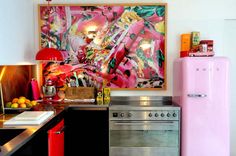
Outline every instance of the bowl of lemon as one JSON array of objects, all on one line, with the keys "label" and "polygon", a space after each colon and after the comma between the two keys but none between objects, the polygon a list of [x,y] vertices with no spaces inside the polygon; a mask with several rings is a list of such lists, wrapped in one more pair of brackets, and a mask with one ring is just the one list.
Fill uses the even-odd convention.
[{"label": "bowl of lemon", "polygon": [[23,111],[25,110],[29,110],[33,107],[39,104],[38,103],[36,100],[30,100],[23,96],[21,96],[17,98],[13,98],[12,101],[9,101],[5,103],[5,105],[4,109],[7,110],[19,110]]}]

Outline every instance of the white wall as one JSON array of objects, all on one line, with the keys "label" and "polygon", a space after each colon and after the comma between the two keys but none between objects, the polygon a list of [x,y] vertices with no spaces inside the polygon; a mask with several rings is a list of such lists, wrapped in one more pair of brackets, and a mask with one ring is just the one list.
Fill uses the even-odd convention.
[{"label": "white wall", "polygon": [[16,64],[29,64],[34,63],[34,27],[33,16],[34,18],[33,12],[34,14],[33,5],[33,1],[27,0],[0,0],[0,65],[5,65],[5,64],[9,65]]},{"label": "white wall", "polygon": [[[228,56],[231,60],[231,137],[231,156],[236,156],[236,148],[232,148],[236,146],[236,114],[232,113],[236,111],[236,98],[232,96],[236,94],[236,81],[232,81],[236,79],[236,63],[234,62],[236,58],[235,38],[236,34],[236,22],[232,19],[236,19],[236,0],[158,0],[160,1],[152,0],[120,0],[119,3],[151,3],[164,2],[168,3],[167,48],[167,91],[112,91],[112,96],[118,96],[127,95],[131,96],[138,95],[160,95],[167,96],[172,95],[172,72],[173,60],[179,56],[180,34],[193,31],[201,31],[201,39],[214,39],[214,47],[215,51],[218,56]],[[22,61],[34,62],[34,58],[35,54],[38,49],[38,29],[37,4],[41,4],[46,2],[46,0],[0,0],[0,64],[11,64],[22,63]],[[53,3],[75,3],[80,4],[85,3],[89,4],[104,3],[102,4],[111,3],[117,3],[117,0],[86,0],[86,2],[81,0],[53,0]],[[232,20],[224,20],[226,19],[230,19]]]},{"label": "white wall", "polygon": [[236,113],[235,115],[236,109],[236,96],[235,98],[236,92],[236,51],[236,47],[235,49],[236,42],[235,38],[236,34],[236,19],[232,20],[225,20],[224,25],[224,35],[223,37],[224,41],[224,45],[223,43],[224,49],[223,54],[228,57],[231,58],[231,74],[230,72],[231,78],[231,97],[231,104],[230,102],[231,107],[230,111],[231,115],[231,151],[232,151],[231,155],[234,156],[236,155],[236,151],[235,147],[236,143]]}]

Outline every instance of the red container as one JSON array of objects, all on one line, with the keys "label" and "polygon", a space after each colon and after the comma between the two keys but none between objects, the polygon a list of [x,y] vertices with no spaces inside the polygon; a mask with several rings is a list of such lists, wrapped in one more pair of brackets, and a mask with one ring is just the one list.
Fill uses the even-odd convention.
[{"label": "red container", "polygon": [[207,44],[207,52],[213,52],[213,40],[202,40],[201,39],[200,44]]},{"label": "red container", "polygon": [[189,55],[189,51],[180,51],[180,57],[188,57]]},{"label": "red container", "polygon": [[32,94],[32,99],[35,100],[39,100],[40,98],[40,92],[37,80],[33,79],[31,80]]},{"label": "red container", "polygon": [[63,120],[58,123],[58,124],[48,131],[48,156],[64,156],[64,120]]}]

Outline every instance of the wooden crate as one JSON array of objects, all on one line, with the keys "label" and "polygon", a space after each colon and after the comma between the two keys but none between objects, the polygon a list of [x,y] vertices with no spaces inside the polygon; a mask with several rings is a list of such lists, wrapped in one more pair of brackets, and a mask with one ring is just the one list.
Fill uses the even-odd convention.
[{"label": "wooden crate", "polygon": [[93,87],[68,87],[65,92],[65,98],[68,99],[95,99],[95,88]]}]

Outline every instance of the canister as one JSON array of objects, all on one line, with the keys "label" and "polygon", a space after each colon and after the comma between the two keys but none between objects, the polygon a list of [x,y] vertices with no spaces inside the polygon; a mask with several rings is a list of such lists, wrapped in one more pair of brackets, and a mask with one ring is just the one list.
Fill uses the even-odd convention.
[{"label": "canister", "polygon": [[200,43],[200,32],[194,32],[190,33],[192,34],[192,48],[194,48],[198,47],[198,46]]}]

